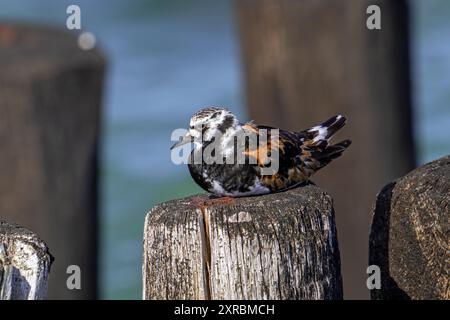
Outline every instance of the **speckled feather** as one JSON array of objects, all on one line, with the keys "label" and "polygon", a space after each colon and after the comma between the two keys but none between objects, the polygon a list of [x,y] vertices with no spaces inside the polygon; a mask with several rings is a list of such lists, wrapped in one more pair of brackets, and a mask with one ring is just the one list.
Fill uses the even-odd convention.
[{"label": "speckled feather", "polygon": [[[201,123],[203,138],[212,136],[213,132],[219,131],[226,137],[231,137],[239,132],[252,132],[259,136],[261,129],[266,129],[269,134],[268,143],[263,150],[259,149],[251,149],[247,146],[243,151],[246,160],[245,164],[237,164],[236,155],[234,164],[203,163],[195,165],[192,160],[195,156],[199,156],[212,141],[211,139],[205,139],[202,144],[193,150],[188,167],[192,177],[197,184],[207,191],[219,196],[228,196],[235,197],[264,194],[282,191],[307,182],[314,173],[341,155],[344,150],[351,144],[351,140],[345,140],[336,144],[330,144],[329,140],[345,123],[345,117],[339,115],[331,118],[320,125],[298,132],[287,131],[279,129],[279,139],[271,139],[270,132],[271,127],[258,125],[252,122],[241,124],[228,110],[220,108],[207,108],[199,111],[191,119],[190,129],[193,130],[194,124]],[[266,166],[266,156],[272,145],[279,151],[279,167],[278,171],[268,175],[263,175],[260,170]],[[256,161],[250,162],[251,157]]]}]

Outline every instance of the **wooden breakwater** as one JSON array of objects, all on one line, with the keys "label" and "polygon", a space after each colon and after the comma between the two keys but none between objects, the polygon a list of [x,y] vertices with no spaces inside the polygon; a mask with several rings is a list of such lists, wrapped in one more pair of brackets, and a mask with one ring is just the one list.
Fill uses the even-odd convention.
[{"label": "wooden breakwater", "polygon": [[[52,253],[57,257],[49,281],[49,297],[57,299],[91,299],[96,297],[97,287],[97,163],[101,100],[105,62],[103,55],[97,50],[84,51],[79,47],[77,33],[54,28],[31,25],[0,23],[0,138],[1,146],[0,169],[0,217],[6,221],[18,223],[40,235],[52,249]],[[81,290],[70,290],[65,286],[67,266],[77,264],[83,273]]]},{"label": "wooden breakwater", "polygon": [[[231,201],[211,200],[203,196],[175,200],[155,206],[147,215],[144,228],[143,298],[148,299],[342,299],[342,283],[340,269],[340,260],[332,200],[330,196],[316,186],[310,185],[285,192],[257,197],[235,199]],[[371,227],[369,265],[378,267],[381,286],[370,290],[372,299],[450,299],[448,258],[450,233],[450,155],[416,169],[405,176],[388,185],[378,194]],[[368,265],[360,265],[365,273]],[[369,289],[365,278],[363,286]]]}]

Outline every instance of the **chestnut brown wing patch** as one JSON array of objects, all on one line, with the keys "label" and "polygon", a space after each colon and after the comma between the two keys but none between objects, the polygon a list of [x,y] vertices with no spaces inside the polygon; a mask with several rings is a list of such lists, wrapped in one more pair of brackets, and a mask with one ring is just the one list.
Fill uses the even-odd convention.
[{"label": "chestnut brown wing patch", "polygon": [[268,157],[272,156],[270,150],[278,150],[278,160],[279,164],[278,171],[271,175],[266,175],[260,176],[261,184],[267,187],[272,191],[280,191],[307,180],[307,174],[302,168],[299,161],[297,160],[302,150],[299,147],[299,141],[296,133],[283,130],[278,130],[278,137],[270,134],[272,127],[262,126],[258,126],[252,123],[244,124],[244,129],[259,135],[261,129],[266,129],[268,133],[267,145],[260,145],[255,149],[245,149],[246,156],[256,159],[258,166],[263,167],[270,165]]}]

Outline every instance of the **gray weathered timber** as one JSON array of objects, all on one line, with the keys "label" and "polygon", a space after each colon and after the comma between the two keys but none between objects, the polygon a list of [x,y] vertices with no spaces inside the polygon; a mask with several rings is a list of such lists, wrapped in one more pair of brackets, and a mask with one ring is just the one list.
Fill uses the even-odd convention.
[{"label": "gray weathered timber", "polygon": [[205,195],[171,201],[156,206],[147,214],[144,232],[143,295],[144,299],[342,299],[342,283],[340,271],[340,259],[331,197],[316,186],[310,185],[285,192],[257,197],[237,198],[230,202],[222,202],[218,200],[207,200]]},{"label": "gray weathered timber", "polygon": [[32,232],[20,226],[0,221],[0,300],[32,300],[45,299],[47,292],[47,284],[52,258],[45,243],[41,240]]},{"label": "gray weathered timber", "polygon": [[450,155],[418,168],[382,189],[377,198],[371,230],[369,264],[379,266],[381,270],[381,289],[375,289],[370,292],[373,299],[450,299],[450,225],[449,221],[450,211]]},{"label": "gray weathered timber", "polygon": [[[96,298],[97,263],[97,162],[101,98],[105,63],[103,55],[97,50],[84,51],[78,48],[76,31],[38,26],[0,23],[0,143],[1,147],[0,166],[0,218],[17,223],[37,233],[48,244],[56,258],[49,281],[48,298],[53,299],[92,299]],[[82,269],[81,290],[69,290],[66,285],[67,267],[76,264]]]},{"label": "gray weathered timber", "polygon": [[[354,142],[344,155],[316,174],[312,179],[319,185],[325,186],[334,197],[341,256],[345,298],[357,299],[368,298],[365,269],[368,253],[367,241],[374,195],[387,183],[405,174],[414,168],[414,150],[412,138],[408,48],[408,8],[405,0],[345,0],[340,1],[320,0],[236,0],[245,75],[247,105],[250,118],[261,124],[299,131],[337,114],[344,114],[349,122],[334,138],[335,143],[348,138]],[[382,11],[381,30],[370,30],[366,29],[367,7],[374,4],[379,5]]]}]

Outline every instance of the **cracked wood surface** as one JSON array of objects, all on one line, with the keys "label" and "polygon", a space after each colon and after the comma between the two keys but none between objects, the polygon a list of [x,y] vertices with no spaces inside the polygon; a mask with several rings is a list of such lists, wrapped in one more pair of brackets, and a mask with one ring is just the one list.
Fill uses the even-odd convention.
[{"label": "cracked wood surface", "polygon": [[155,206],[146,217],[144,232],[143,298],[148,299],[342,299],[342,283],[340,271],[340,259],[331,197],[317,187],[310,185],[285,192],[257,197],[237,198],[230,202],[210,201],[204,196],[175,200]]},{"label": "cracked wood surface", "polygon": [[52,258],[45,243],[41,240],[33,233],[26,229],[17,225],[0,221],[0,300],[38,300],[46,298],[48,277]]}]

